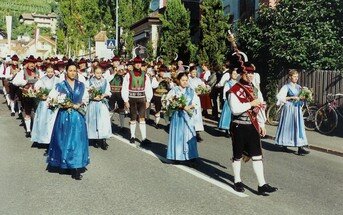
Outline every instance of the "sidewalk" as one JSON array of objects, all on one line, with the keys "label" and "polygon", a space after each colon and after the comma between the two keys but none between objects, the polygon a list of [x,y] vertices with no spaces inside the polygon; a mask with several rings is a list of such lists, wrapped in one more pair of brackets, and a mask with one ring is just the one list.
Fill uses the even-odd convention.
[{"label": "sidewalk", "polygon": [[[343,157],[343,140],[342,135],[338,136],[332,136],[324,135],[316,131],[306,131],[307,138],[309,143],[309,147],[310,149],[319,151],[339,156]],[[274,140],[277,127],[276,126],[266,125],[267,133],[267,139],[269,139]],[[217,126],[217,122],[206,118],[204,118],[204,122],[208,123],[209,124]],[[341,128],[336,128],[339,129]]]}]

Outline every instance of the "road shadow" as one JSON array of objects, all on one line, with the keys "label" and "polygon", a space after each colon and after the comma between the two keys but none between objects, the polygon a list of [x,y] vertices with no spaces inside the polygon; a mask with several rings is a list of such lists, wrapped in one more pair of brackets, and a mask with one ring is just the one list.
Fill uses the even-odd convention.
[{"label": "road shadow", "polygon": [[[199,157],[198,159],[197,159],[193,162],[179,162],[175,163],[171,161],[162,159],[159,159],[161,162],[170,165],[183,165],[195,170],[215,180],[225,184],[231,187],[232,188],[234,188],[234,176],[218,168],[228,169],[225,166],[215,161],[209,160],[208,159]],[[167,146],[163,144],[156,142],[151,142],[151,144],[144,146],[140,146],[143,148],[152,152],[156,155],[165,158],[166,154]],[[257,195],[257,191],[245,185],[245,189]]]},{"label": "road shadow", "polygon": [[226,135],[227,134],[223,131],[219,130],[215,127],[210,126],[206,125],[204,125],[204,129],[206,133],[210,134],[212,136],[219,137],[223,136],[224,138]]}]

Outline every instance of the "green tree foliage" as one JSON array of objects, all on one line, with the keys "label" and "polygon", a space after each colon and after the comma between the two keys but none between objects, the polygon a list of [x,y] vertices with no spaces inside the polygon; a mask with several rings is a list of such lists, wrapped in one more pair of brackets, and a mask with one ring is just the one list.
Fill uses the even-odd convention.
[{"label": "green tree foliage", "polygon": [[340,0],[327,1],[323,0],[310,0],[306,1],[298,0],[283,0],[274,8],[262,6],[258,12],[258,18],[255,20],[247,20],[239,24],[237,33],[241,49],[247,53],[251,61],[255,63],[262,79],[268,81],[262,85],[267,85],[267,93],[269,98],[274,98],[277,85],[278,74],[282,69],[297,68],[310,70],[315,69],[343,69],[343,57],[342,53],[343,47],[343,16],[343,2]]},{"label": "green tree foliage", "polygon": [[201,40],[199,44],[199,62],[207,62],[212,67],[220,65],[224,62],[226,54],[228,50],[227,31],[230,27],[229,22],[229,17],[224,15],[224,13],[221,0],[203,0],[200,6],[201,10],[201,19],[200,23],[201,33]]},{"label": "green tree foliage", "polygon": [[343,49],[343,21],[343,2],[339,0],[328,1],[322,0],[314,0],[304,1],[298,0],[288,1],[284,0],[279,3],[275,9],[271,8],[263,7],[259,10],[259,15],[257,20],[250,20],[240,24],[238,30],[238,36],[241,45],[253,59],[261,63],[269,62],[268,64],[272,67],[279,65],[288,68],[317,69],[338,69],[343,67],[343,55],[341,54]]},{"label": "green tree foliage", "polygon": [[167,62],[175,58],[175,54],[182,55],[186,52],[191,43],[190,38],[190,27],[189,29],[190,21],[190,14],[181,2],[181,0],[168,0],[168,6],[164,14],[160,17],[162,22],[161,37],[159,43],[159,53]]}]

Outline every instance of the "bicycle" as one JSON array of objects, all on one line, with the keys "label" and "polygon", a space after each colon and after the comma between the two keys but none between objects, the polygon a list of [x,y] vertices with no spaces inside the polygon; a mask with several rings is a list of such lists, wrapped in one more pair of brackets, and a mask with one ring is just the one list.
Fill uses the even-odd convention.
[{"label": "bicycle", "polygon": [[338,117],[339,115],[342,119],[343,117],[343,112],[338,111],[338,100],[343,96],[342,92],[337,94],[327,94],[327,98],[328,102],[327,102],[322,106],[318,110],[315,115],[315,124],[318,131],[324,134],[328,134],[334,131],[338,124]]},{"label": "bicycle", "polygon": [[[318,107],[313,105],[309,106],[307,102],[304,102],[304,104],[302,108],[303,117],[304,121],[305,129],[308,130],[312,131],[316,129],[315,120],[315,115],[318,109]],[[267,122],[271,125],[277,126],[279,123],[283,106],[284,105],[281,105],[277,106],[276,104],[272,104],[268,109],[267,112]]]}]

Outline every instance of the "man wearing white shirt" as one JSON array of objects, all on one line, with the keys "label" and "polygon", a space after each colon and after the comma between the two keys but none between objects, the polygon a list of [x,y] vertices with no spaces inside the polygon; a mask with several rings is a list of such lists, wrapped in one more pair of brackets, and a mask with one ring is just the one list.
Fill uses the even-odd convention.
[{"label": "man wearing white shirt", "polygon": [[251,158],[252,160],[253,168],[258,180],[258,194],[263,195],[267,193],[275,192],[277,188],[273,187],[266,183],[264,176],[264,171],[262,159],[261,136],[264,137],[266,135],[265,122],[266,120],[262,93],[252,84],[255,68],[249,64],[245,64],[245,70],[241,70],[242,72],[240,81],[233,86],[229,91],[229,104],[233,115],[233,119],[231,124],[232,144],[233,153],[232,164],[234,175],[234,189],[238,192],[244,192],[244,186],[240,177],[241,162],[242,158],[247,161]]},{"label": "man wearing white shirt", "polygon": [[135,144],[135,135],[137,116],[139,117],[139,127],[141,132],[142,140],[142,144],[147,144],[151,142],[146,138],[146,127],[145,116],[146,110],[150,105],[151,100],[153,96],[153,91],[151,86],[151,82],[149,77],[141,68],[143,62],[140,57],[135,57],[133,61],[134,65],[133,71],[128,72],[124,77],[121,94],[125,104],[125,108],[130,109],[130,130],[131,134],[130,143]]}]

